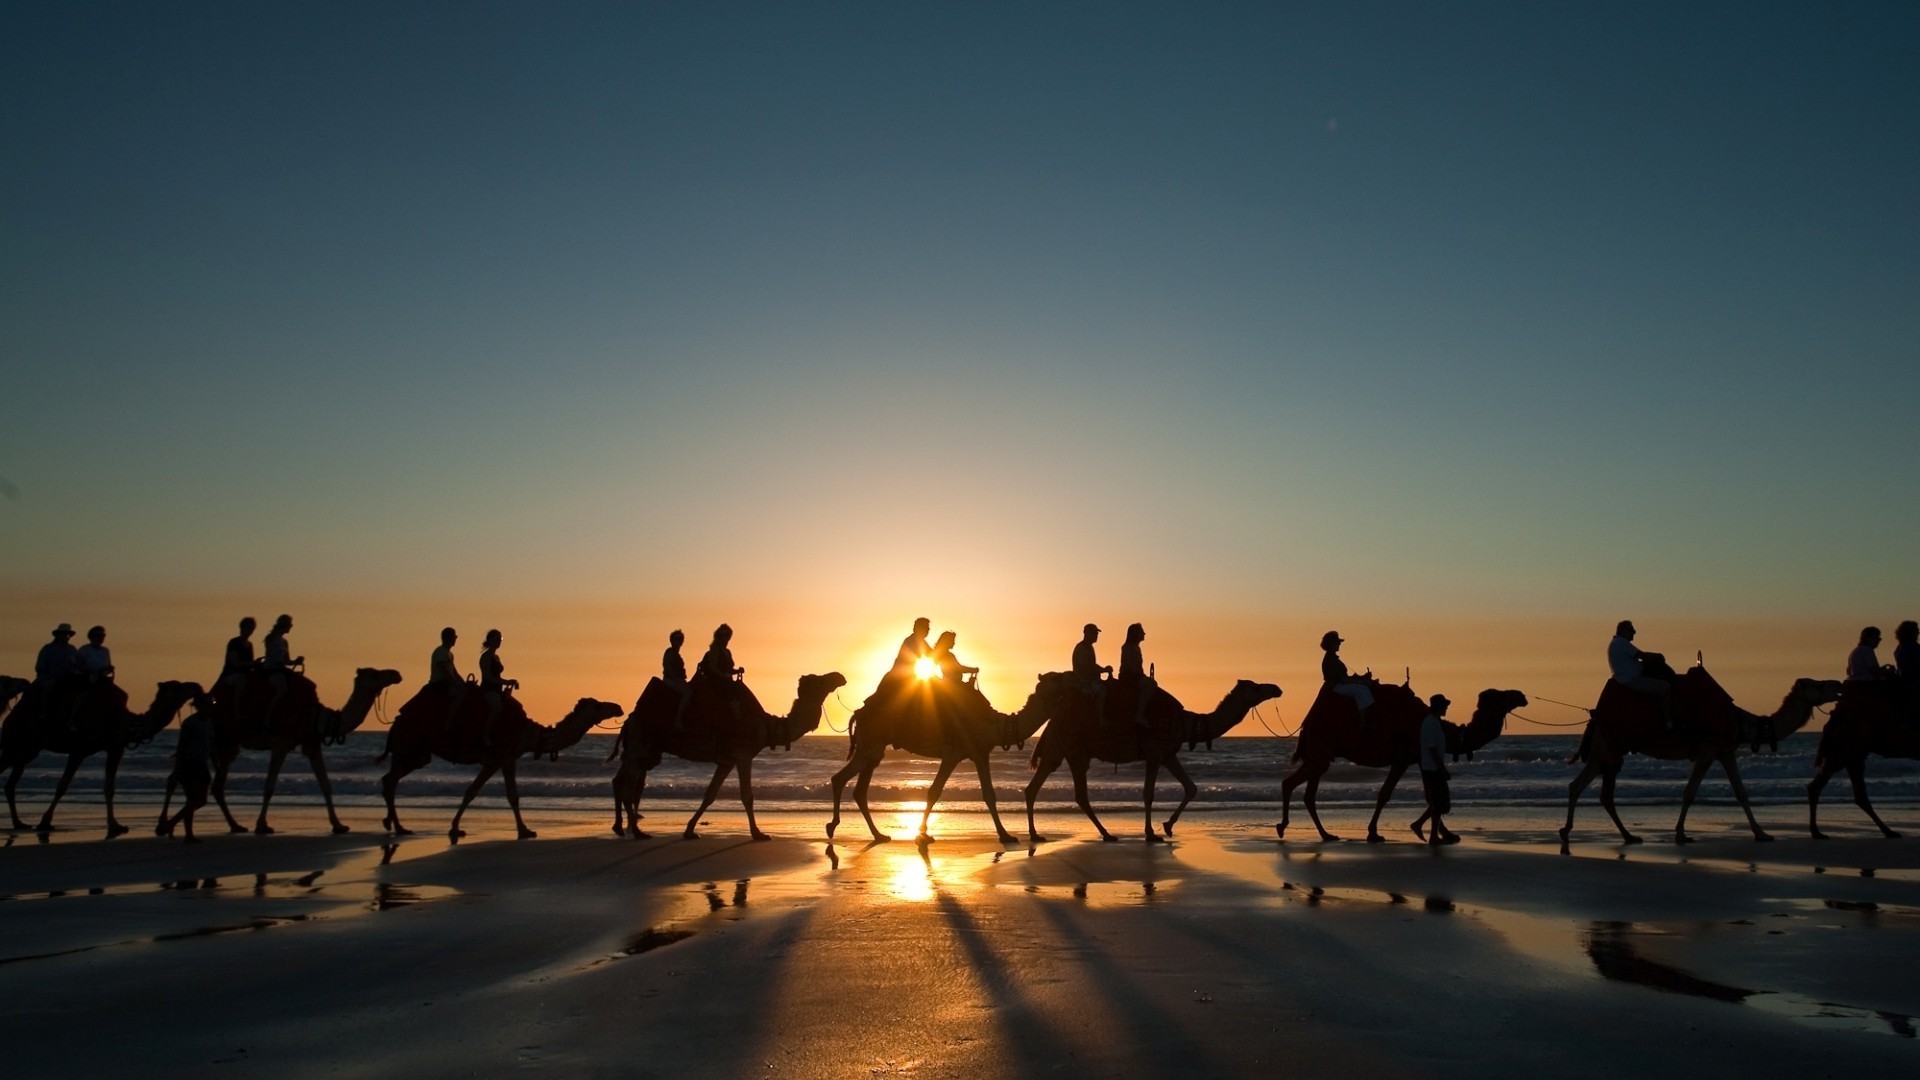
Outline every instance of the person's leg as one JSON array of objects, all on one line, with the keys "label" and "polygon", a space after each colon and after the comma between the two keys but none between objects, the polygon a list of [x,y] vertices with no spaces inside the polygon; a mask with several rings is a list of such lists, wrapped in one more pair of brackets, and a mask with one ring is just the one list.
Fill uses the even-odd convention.
[{"label": "person's leg", "polygon": [[1143,676],[1135,688],[1137,697],[1134,719],[1135,726],[1146,727],[1147,723],[1146,713],[1148,704],[1157,689],[1157,683],[1151,678]]}]

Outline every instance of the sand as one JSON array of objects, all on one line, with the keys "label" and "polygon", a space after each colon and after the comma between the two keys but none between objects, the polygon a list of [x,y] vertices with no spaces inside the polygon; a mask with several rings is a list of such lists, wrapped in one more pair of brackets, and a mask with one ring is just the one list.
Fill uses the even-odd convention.
[{"label": "sand", "polygon": [[[1543,811],[1459,812],[1466,843],[1437,852],[1409,843],[1277,843],[1265,819],[1197,815],[1169,845],[1098,842],[1083,818],[1047,817],[1048,844],[1001,848],[980,816],[940,814],[934,844],[867,844],[857,818],[832,848],[819,835],[824,814],[762,815],[775,841],[750,844],[738,814],[714,814],[694,842],[676,837],[684,814],[658,810],[647,823],[669,839],[616,840],[598,818],[532,811],[540,839],[515,842],[502,812],[470,813],[471,837],[324,836],[317,810],[280,808],[277,837],[212,835],[195,848],[145,835],[98,840],[98,807],[74,804],[51,844],[15,835],[0,861],[0,974],[7,1006],[0,1030],[15,1075],[471,1076],[511,1072],[675,1077],[1377,1076],[1914,1073],[1920,1054],[1910,1017],[1920,1013],[1920,845],[1871,836],[1835,806],[1831,842],[1804,840],[1788,807],[1764,815],[1782,840],[1754,844],[1724,807],[1697,812],[1700,843],[1681,849],[1664,840],[1665,807],[1635,810],[1650,842],[1623,848],[1592,811],[1568,856],[1541,829]],[[444,823],[446,812],[422,807],[413,824]],[[1920,826],[1911,808],[1895,809],[1895,828]],[[1362,822],[1338,817],[1328,824],[1357,837]]]}]

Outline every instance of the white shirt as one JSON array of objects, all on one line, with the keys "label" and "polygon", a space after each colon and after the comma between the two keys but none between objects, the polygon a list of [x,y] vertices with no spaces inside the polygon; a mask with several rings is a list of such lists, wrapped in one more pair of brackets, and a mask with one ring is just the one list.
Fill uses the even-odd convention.
[{"label": "white shirt", "polygon": [[1882,670],[1875,651],[1872,647],[1860,645],[1850,653],[1845,676],[1848,681],[1874,681],[1882,678]]},{"label": "white shirt", "polygon": [[1608,646],[1608,660],[1614,681],[1624,683],[1630,682],[1640,677],[1642,672],[1638,649],[1626,638],[1616,635],[1611,640]]},{"label": "white shirt", "polygon": [[1438,771],[1445,769],[1446,742],[1443,721],[1436,715],[1429,713],[1423,721],[1420,730],[1420,770],[1425,771]]},{"label": "white shirt", "polygon": [[109,649],[103,645],[97,645],[90,642],[77,650],[77,656],[80,672],[90,675],[105,672],[113,667]]}]

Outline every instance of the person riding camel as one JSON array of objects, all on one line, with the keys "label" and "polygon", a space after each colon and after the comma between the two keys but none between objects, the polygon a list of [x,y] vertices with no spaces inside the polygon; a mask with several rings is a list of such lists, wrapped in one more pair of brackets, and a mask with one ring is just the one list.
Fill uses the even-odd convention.
[{"label": "person riding camel", "polygon": [[272,628],[263,640],[262,670],[266,675],[270,693],[269,703],[263,716],[265,725],[271,726],[279,706],[289,688],[292,668],[304,665],[304,657],[291,657],[287,637],[293,626],[291,615],[283,614],[276,619]]},{"label": "person riding camel", "polygon": [[1352,676],[1338,653],[1344,640],[1335,630],[1329,630],[1321,637],[1320,646],[1325,652],[1321,665],[1324,685],[1333,692],[1354,701],[1359,722],[1359,730],[1364,733],[1368,728],[1368,711],[1374,699],[1367,679]]},{"label": "person riding camel", "polygon": [[1900,623],[1895,630],[1896,646],[1893,653],[1894,665],[1898,677],[1911,693],[1916,688],[1920,688],[1920,624],[1911,619]]},{"label": "person riding camel", "polygon": [[453,647],[457,641],[457,630],[451,627],[444,627],[441,633],[441,643],[430,654],[428,686],[440,687],[446,698],[446,719],[443,730],[451,734],[456,724],[460,705],[469,687],[468,683],[458,671],[453,654]]},{"label": "person riding camel", "polygon": [[1845,678],[1847,682],[1874,683],[1884,680],[1886,673],[1877,657],[1877,649],[1882,641],[1882,633],[1878,627],[1868,626],[1861,631],[1857,646],[1850,652],[1846,667]]},{"label": "person riding camel", "polygon": [[80,647],[75,653],[73,671],[82,681],[82,687],[71,700],[67,718],[69,727],[77,733],[80,719],[97,684],[113,681],[114,671],[110,650],[105,645],[106,629],[96,624],[87,631],[87,644]]},{"label": "person riding camel", "polygon": [[1147,727],[1146,708],[1157,684],[1145,669],[1141,644],[1147,636],[1141,623],[1129,625],[1121,650],[1121,659],[1118,682],[1122,690],[1134,694],[1135,702],[1133,721],[1136,726]]},{"label": "person riding camel", "polygon": [[673,728],[677,732],[685,730],[684,719],[686,711],[691,700],[690,685],[686,664],[681,651],[686,639],[681,629],[675,629],[670,634],[668,648],[663,651],[661,664],[662,672],[660,677],[663,684],[678,695],[678,701]]},{"label": "person riding camel", "polygon": [[931,655],[933,647],[929,644],[930,620],[925,617],[915,618],[911,633],[903,639],[891,667],[882,677],[874,692],[863,704],[888,701],[912,687],[917,681],[917,666],[919,661]]},{"label": "person riding camel", "polygon": [[953,649],[957,641],[957,634],[951,630],[942,633],[934,645],[930,654],[931,658],[938,668],[942,679],[956,687],[962,685],[966,676],[977,676],[981,669],[962,664],[954,654]]},{"label": "person riding camel", "polygon": [[257,626],[256,620],[250,616],[241,618],[238,624],[238,633],[226,643],[221,671],[216,683],[237,700],[243,691],[246,678],[254,670],[255,664],[254,650],[251,637]]},{"label": "person riding camel", "polygon": [[1632,644],[1638,630],[1630,620],[1622,620],[1617,624],[1616,634],[1609,642],[1607,653],[1612,681],[1629,690],[1654,696],[1658,702],[1663,721],[1670,732],[1675,730],[1676,725],[1670,683],[1644,674],[1643,663],[1655,655],[1644,652]]},{"label": "person riding camel", "polygon": [[1090,622],[1083,627],[1083,638],[1072,650],[1072,672],[1079,682],[1082,692],[1092,699],[1094,709],[1100,725],[1104,727],[1106,723],[1105,706],[1107,683],[1103,676],[1111,676],[1113,669],[1109,666],[1099,664],[1093,647],[1101,632],[1098,626]]},{"label": "person riding camel", "polygon": [[76,633],[70,624],[62,622],[52,632],[52,639],[40,649],[36,657],[34,687],[48,687],[76,669],[77,651],[70,641]]},{"label": "person riding camel", "polygon": [[488,707],[487,715],[481,730],[481,746],[490,746],[492,729],[503,707],[506,696],[519,688],[518,680],[504,678],[504,666],[497,652],[504,639],[499,629],[489,629],[483,641],[483,650],[479,659],[480,688]]},{"label": "person riding camel", "polygon": [[742,718],[742,708],[736,688],[735,677],[744,675],[744,668],[736,666],[730,650],[730,642],[733,632],[728,624],[722,623],[715,631],[709,647],[698,665],[698,673],[704,675],[710,692],[726,703],[730,714],[737,724]]}]

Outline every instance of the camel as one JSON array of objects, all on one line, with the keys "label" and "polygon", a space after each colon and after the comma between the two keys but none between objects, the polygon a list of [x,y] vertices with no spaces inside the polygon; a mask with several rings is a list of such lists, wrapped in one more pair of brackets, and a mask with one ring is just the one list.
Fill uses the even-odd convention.
[{"label": "camel", "polygon": [[1817,809],[1822,790],[1835,774],[1844,768],[1849,775],[1854,801],[1888,839],[1901,835],[1884,823],[1873,807],[1866,788],[1864,769],[1869,753],[1891,758],[1920,758],[1920,705],[1910,687],[1897,684],[1869,685],[1847,684],[1822,733],[1815,760],[1815,775],[1808,785],[1809,827],[1813,839],[1827,839],[1817,824]]},{"label": "camel", "polygon": [[[117,773],[125,749],[150,740],[170,723],[175,713],[188,702],[205,700],[202,688],[197,683],[168,681],[158,684],[155,696],[144,713],[131,712],[125,690],[110,682],[72,689],[72,694],[56,690],[40,707],[14,710],[0,727],[0,770],[10,770],[5,788],[13,830],[24,831],[26,826],[17,813],[16,792],[22,770],[43,751],[68,754],[68,764],[35,831],[50,832],[55,808],[68,789],[81,763],[103,750],[107,754],[103,786],[109,839],[130,830],[115,817],[114,798]],[[70,723],[70,707],[79,709]]]},{"label": "camel", "polygon": [[[1429,704],[1404,685],[1377,685],[1364,733],[1353,700],[1324,685],[1302,722],[1293,759],[1301,764],[1283,781],[1283,818],[1274,828],[1283,840],[1289,823],[1292,791],[1304,782],[1304,806],[1322,841],[1341,841],[1324,827],[1317,815],[1317,787],[1334,761],[1341,758],[1360,766],[1389,769],[1378,795],[1366,838],[1369,843],[1385,842],[1378,830],[1379,818],[1406,770],[1418,761],[1420,727],[1429,712]],[[1529,703],[1521,691],[1489,688],[1480,692],[1472,719],[1465,725],[1442,721],[1450,755],[1471,754],[1503,734],[1507,714]]]},{"label": "camel", "polygon": [[874,695],[849,720],[849,761],[832,778],[834,810],[825,832],[831,841],[839,824],[842,793],[848,780],[858,774],[853,797],[876,843],[891,839],[874,824],[866,797],[872,777],[890,745],[941,762],[930,787],[917,839],[928,843],[927,822],[953,769],[964,759],[974,763],[982,793],[1001,843],[1019,842],[1000,822],[989,758],[994,747],[1021,744],[1059,710],[1068,695],[1080,693],[1063,674],[1042,676],[1020,712],[1011,715],[999,713],[972,686],[945,686],[934,680],[909,684],[894,692]]},{"label": "camel", "polygon": [[449,723],[447,689],[431,684],[400,709],[389,732],[386,745],[376,762],[392,757],[393,762],[381,781],[387,812],[382,825],[397,836],[411,834],[400,822],[395,803],[398,781],[437,757],[450,763],[480,766],[475,778],[465,792],[449,827],[449,837],[456,840],[466,835],[459,825],[465,811],[495,771],[501,773],[520,839],[531,839],[538,835],[523,822],[517,786],[517,760],[528,754],[556,756],[560,751],[577,744],[594,725],[623,714],[618,704],[583,697],[561,721],[549,727],[533,721],[516,699],[506,696],[498,716],[486,732],[485,702],[480,692],[468,693],[459,704],[458,715]]},{"label": "camel", "polygon": [[30,680],[9,676],[0,676],[0,714],[6,713],[11,707],[16,699],[22,696],[31,685]]},{"label": "camel", "polygon": [[1559,831],[1563,852],[1568,845],[1579,797],[1596,775],[1602,779],[1600,802],[1627,845],[1642,842],[1622,823],[1613,802],[1614,785],[1626,754],[1635,753],[1665,760],[1688,760],[1693,763],[1674,830],[1676,844],[1692,843],[1685,829],[1686,817],[1707,770],[1718,761],[1757,841],[1772,840],[1757,822],[1734,758],[1740,743],[1773,742],[1806,726],[1817,706],[1837,701],[1841,685],[1835,680],[1796,679],[1773,715],[1760,716],[1739,708],[1699,662],[1682,675],[1672,677],[1670,669],[1648,671],[1653,677],[1670,679],[1673,709],[1680,722],[1678,733],[1668,731],[1656,699],[1609,681],[1602,690],[1584,734],[1579,754],[1586,764],[1570,785],[1567,821]]},{"label": "camel", "polygon": [[839,672],[800,676],[793,706],[785,718],[768,715],[743,684],[739,688],[748,717],[746,723],[714,722],[711,716],[676,730],[674,722],[679,710],[679,695],[657,677],[651,680],[624,723],[609,759],[622,757],[613,784],[615,811],[613,832],[643,840],[650,836],[639,827],[639,806],[648,773],[659,764],[665,752],[688,761],[714,764],[715,770],[702,801],[683,832],[685,839],[697,839],[696,826],[717,796],[728,773],[738,770],[740,796],[754,841],[771,840],[755,820],[751,773],[753,761],[760,751],[784,745],[819,728],[825,698],[847,682]]},{"label": "camel", "polygon": [[1035,826],[1034,802],[1047,779],[1065,760],[1073,777],[1075,800],[1106,842],[1116,839],[1099,820],[1088,797],[1086,775],[1092,758],[1114,763],[1144,762],[1145,841],[1160,842],[1163,838],[1154,831],[1152,819],[1156,780],[1163,767],[1181,784],[1183,799],[1162,826],[1167,837],[1198,789],[1178,758],[1180,743],[1211,742],[1242,721],[1257,704],[1282,696],[1279,686],[1240,679],[1210,714],[1187,711],[1170,693],[1156,687],[1143,716],[1148,722],[1144,727],[1134,721],[1135,705],[1118,694],[1107,695],[1104,724],[1096,713],[1091,696],[1082,694],[1048,724],[1029,761],[1035,772],[1024,791],[1030,843],[1045,842]]},{"label": "camel", "polygon": [[[333,834],[350,832],[337,814],[322,749],[327,741],[344,741],[345,736],[360,727],[383,691],[403,680],[398,670],[361,667],[356,671],[353,689],[347,701],[338,711],[320,704],[312,683],[299,674],[289,675],[292,684],[271,725],[261,723],[268,696],[263,678],[251,677],[236,699],[216,690],[210,714],[214,724],[214,773],[210,793],[234,834],[250,831],[233,817],[224,794],[230,768],[243,749],[270,753],[258,817],[252,831],[263,836],[275,832],[267,823],[267,812],[283,762],[296,747],[310,763],[325,804]],[[175,786],[169,780],[156,833],[162,832]]]}]

